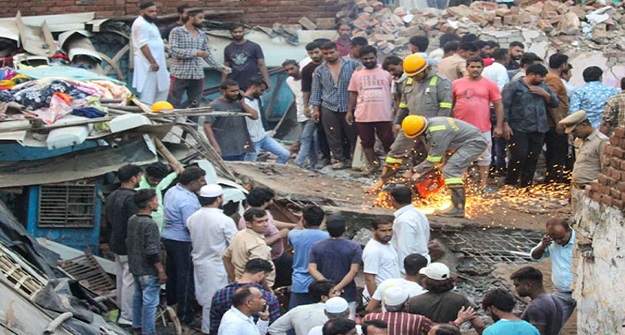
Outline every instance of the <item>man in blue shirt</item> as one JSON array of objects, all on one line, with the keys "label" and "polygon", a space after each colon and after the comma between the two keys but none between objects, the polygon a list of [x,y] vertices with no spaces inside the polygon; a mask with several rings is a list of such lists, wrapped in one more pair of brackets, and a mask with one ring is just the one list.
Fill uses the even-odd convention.
[{"label": "man in blue shirt", "polygon": [[593,127],[599,130],[606,102],[611,97],[620,93],[620,89],[608,86],[602,83],[602,79],[603,71],[598,66],[589,66],[583,72],[583,78],[586,84],[580,88],[576,89],[570,96],[569,115],[581,110],[586,111],[587,116]]},{"label": "man in blue shirt", "polygon": [[198,167],[189,167],[180,174],[177,185],[167,191],[164,198],[164,228],[162,234],[162,241],[165,247],[167,254],[166,273],[168,278],[166,287],[167,299],[167,305],[177,304],[177,314],[183,326],[190,326],[195,317],[191,303],[194,296],[194,280],[191,253],[192,246],[190,236],[185,224],[189,217],[202,207],[196,194],[206,183],[205,178],[206,172]]},{"label": "man in blue shirt", "polygon": [[512,312],[515,305],[514,297],[509,293],[501,289],[495,289],[486,293],[483,299],[482,304],[484,309],[491,317],[495,323],[484,330],[482,335],[540,335],[538,329],[526,321],[520,319]]},{"label": "man in blue shirt", "polygon": [[308,271],[315,280],[321,280],[330,279],[337,283],[334,290],[343,291],[342,297],[350,304],[350,319],[354,317],[359,297],[355,282],[355,278],[359,271],[362,260],[362,248],[358,243],[342,238],[347,228],[347,223],[344,217],[340,215],[332,215],[327,220],[326,225],[330,238],[315,243],[311,249],[308,262]]},{"label": "man in blue shirt", "polygon": [[540,244],[531,250],[530,254],[533,260],[541,260],[547,257],[551,257],[552,269],[552,280],[555,290],[553,297],[562,305],[563,311],[563,324],[567,321],[571,315],[576,305],[576,301],[572,297],[572,293],[573,275],[571,271],[572,259],[572,253],[575,241],[575,232],[570,226],[566,219],[553,218],[546,222],[546,234]]},{"label": "man in blue shirt", "polygon": [[302,305],[314,303],[313,298],[308,292],[308,286],[313,282],[313,278],[308,272],[308,256],[313,244],[319,241],[327,239],[329,235],[328,233],[319,229],[325,215],[322,209],[317,206],[308,206],[304,208],[302,220],[293,230],[288,233],[288,243],[294,247],[293,263],[292,286],[289,305],[289,309]]},{"label": "man in blue shirt", "polygon": [[355,147],[357,136],[356,125],[347,123],[346,116],[349,97],[348,86],[353,72],[362,65],[358,62],[340,57],[336,44],[328,41],[320,46],[325,62],[314,70],[310,102],[313,106],[313,111],[312,119],[318,123],[321,117],[325,131],[328,144],[333,155],[339,162],[331,166],[335,169],[344,169],[351,166],[351,153]]}]

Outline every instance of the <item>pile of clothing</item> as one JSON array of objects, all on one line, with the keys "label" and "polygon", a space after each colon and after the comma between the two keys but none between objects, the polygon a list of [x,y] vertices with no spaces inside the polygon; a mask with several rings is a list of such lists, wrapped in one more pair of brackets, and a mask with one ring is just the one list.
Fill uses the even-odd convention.
[{"label": "pile of clothing", "polygon": [[69,114],[91,118],[107,116],[106,108],[100,105],[101,99],[118,99],[123,101],[132,97],[132,93],[125,86],[116,84],[110,81],[103,80],[83,81],[68,79],[49,78],[32,80],[7,68],[0,71],[0,77],[4,78],[0,83],[0,119],[9,118],[6,113],[8,103],[18,103],[22,110],[22,115],[14,115],[10,118],[15,119],[22,118],[26,116],[40,118],[45,124],[52,124],[62,117]]}]

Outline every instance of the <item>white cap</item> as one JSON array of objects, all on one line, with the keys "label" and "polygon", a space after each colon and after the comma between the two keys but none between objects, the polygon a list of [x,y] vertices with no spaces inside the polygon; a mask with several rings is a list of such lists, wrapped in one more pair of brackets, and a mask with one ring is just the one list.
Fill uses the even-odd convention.
[{"label": "white cap", "polygon": [[223,190],[221,186],[216,184],[209,184],[211,185],[206,185],[201,188],[200,191],[200,197],[209,198],[217,197],[223,195]]},{"label": "white cap", "polygon": [[383,291],[383,301],[385,306],[398,306],[404,303],[408,300],[410,296],[409,292],[405,291],[401,288],[397,286],[392,286]]},{"label": "white cap", "polygon": [[429,278],[435,280],[445,280],[450,278],[450,270],[444,263],[434,262],[426,267],[420,269],[419,273],[424,275]]},{"label": "white cap", "polygon": [[328,313],[337,314],[345,312],[349,307],[348,303],[344,298],[338,297],[334,297],[329,299],[325,302],[325,311]]}]

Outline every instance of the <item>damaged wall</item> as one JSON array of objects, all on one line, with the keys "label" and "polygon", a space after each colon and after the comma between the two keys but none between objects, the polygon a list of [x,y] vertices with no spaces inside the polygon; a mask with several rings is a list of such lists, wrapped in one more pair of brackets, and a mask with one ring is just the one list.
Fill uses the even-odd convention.
[{"label": "damaged wall", "polygon": [[579,262],[575,267],[575,293],[577,301],[578,334],[625,334],[625,287],[622,282],[625,277],[625,229],[623,213],[625,197],[625,140],[625,128],[617,128],[610,140],[611,145],[607,147],[603,160],[606,165],[599,176],[598,180],[585,190],[585,194],[580,194],[578,199],[581,205],[575,214],[577,241],[576,250]]},{"label": "damaged wall", "polygon": [[[271,26],[274,22],[289,23],[296,23],[303,15],[313,20],[319,18],[334,18],[336,13],[341,7],[343,3],[339,1],[313,0],[304,1],[298,0],[248,0],[244,1],[238,0],[212,1],[207,0],[197,1],[169,0],[156,1],[160,15],[176,13],[176,7],[186,2],[194,7],[199,7],[217,10],[242,10],[243,14],[219,16],[220,20],[246,23],[254,25],[262,25]],[[138,15],[140,0],[52,0],[48,1],[32,0],[23,0],[21,1],[2,1],[4,7],[0,12],[0,17],[14,17],[19,9],[24,16],[90,12],[96,12],[98,18],[132,15]]]}]

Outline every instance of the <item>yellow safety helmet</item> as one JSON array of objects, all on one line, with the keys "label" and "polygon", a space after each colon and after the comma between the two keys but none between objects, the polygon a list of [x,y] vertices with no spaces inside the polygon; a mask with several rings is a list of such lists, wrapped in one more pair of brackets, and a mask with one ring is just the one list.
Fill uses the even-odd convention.
[{"label": "yellow safety helmet", "polygon": [[405,136],[409,138],[413,138],[422,135],[428,127],[428,122],[427,118],[421,116],[415,115],[408,115],[403,119],[401,126]]},{"label": "yellow safety helmet", "polygon": [[166,101],[157,101],[152,105],[150,109],[153,111],[170,111],[174,109],[173,105],[170,103]]},{"label": "yellow safety helmet", "polygon": [[428,66],[427,60],[423,57],[416,54],[411,54],[404,59],[403,62],[404,73],[408,76],[412,77],[424,71]]}]

